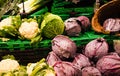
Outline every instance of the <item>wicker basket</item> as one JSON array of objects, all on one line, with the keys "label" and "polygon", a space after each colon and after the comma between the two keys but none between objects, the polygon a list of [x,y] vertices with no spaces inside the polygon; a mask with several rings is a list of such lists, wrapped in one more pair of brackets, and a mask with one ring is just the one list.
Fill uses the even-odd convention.
[{"label": "wicker basket", "polygon": [[[99,33],[110,34],[110,32],[104,30],[103,26],[102,26],[104,21],[109,18],[120,18],[120,0],[115,0],[111,1],[103,5],[97,10],[92,18],[92,26],[93,30],[94,30]],[[119,35],[119,33],[114,33],[117,35]]]}]

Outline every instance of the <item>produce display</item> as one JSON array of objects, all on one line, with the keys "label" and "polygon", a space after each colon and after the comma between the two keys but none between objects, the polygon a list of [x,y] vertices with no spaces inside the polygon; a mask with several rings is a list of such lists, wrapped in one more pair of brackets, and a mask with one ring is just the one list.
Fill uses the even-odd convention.
[{"label": "produce display", "polygon": [[[120,61],[120,57],[117,52],[117,53],[115,51],[113,52],[113,51],[111,51],[111,49],[109,49],[109,45],[108,42],[104,38],[97,38],[97,39],[95,39],[86,44],[84,48],[86,49],[82,49],[84,51],[79,53],[78,50],[81,50],[81,49],[78,49],[75,51],[75,48],[74,51],[72,51],[73,48],[70,47],[68,46],[71,46],[71,45],[65,45],[65,43],[67,44],[68,43],[70,44],[71,39],[69,37],[67,37],[67,40],[66,40],[66,36],[63,35],[57,35],[55,38],[58,38],[58,37],[61,38],[61,39],[58,39],[58,41],[56,40],[56,43],[52,43],[52,47],[51,48],[52,48],[51,52],[48,55],[46,59],[47,62],[49,65],[53,66],[54,70],[57,76],[61,76],[62,75],[62,76],[91,76],[92,75],[92,76],[111,76],[112,75],[112,76],[119,76],[119,74],[120,74],[119,71],[120,71],[119,61]],[[72,53],[76,55],[73,55],[73,57],[70,57],[70,55]],[[88,51],[88,50],[91,51],[89,53],[85,53],[85,51]],[[76,70],[77,71],[77,73],[73,71]],[[61,42],[64,43],[64,45],[63,44],[61,44]],[[68,71],[71,71],[71,72],[69,72],[69,74],[68,74]],[[67,47],[67,50],[64,49]],[[65,54],[66,58],[65,57],[63,57]],[[74,67],[74,70],[71,69]],[[60,47],[64,46],[63,48]],[[77,75],[78,72],[80,73]],[[74,40],[73,43],[75,43]],[[77,68],[78,70],[75,69]],[[55,39],[53,39],[54,41]],[[60,42],[59,40],[61,40]],[[70,40],[69,42],[68,40]],[[68,41],[67,43],[66,41]],[[93,45],[95,45],[94,47]],[[90,47],[92,48],[90,49]],[[71,51],[71,53],[69,53]],[[71,68],[69,66],[71,66]],[[57,46],[57,47],[54,47]],[[90,45],[88,46],[88,45]],[[67,51],[67,50],[69,50]],[[63,69],[64,68],[64,70]],[[66,74],[64,75],[64,74]],[[64,37],[65,37],[65,38]],[[62,40],[61,39],[62,39]],[[65,45],[65,46],[64,45]],[[73,46],[73,45],[72,45]],[[56,49],[55,49],[56,48]],[[60,49],[60,50],[59,50]],[[71,49],[71,50],[70,49]],[[55,51],[54,51],[55,50]],[[62,53],[61,53],[62,52]],[[61,57],[62,56],[62,57]],[[67,68],[67,69],[66,68]],[[68,69],[69,68],[69,69]],[[73,75],[74,74],[74,75]]]},{"label": "produce display", "polygon": [[[79,14],[75,11],[69,12],[69,11],[65,14],[69,14],[69,18],[63,19],[60,15],[60,11],[59,14],[52,13],[52,6],[59,8],[58,9],[63,7],[68,8],[81,7],[85,7],[83,3],[83,5],[78,5],[82,2],[86,1],[90,2],[87,0],[64,0],[62,5],[60,0],[45,0],[47,1],[41,0],[7,0],[3,6],[1,4],[0,7],[0,40],[2,44],[5,44],[10,47],[11,50],[7,50],[10,48],[0,48],[0,55],[2,55],[0,61],[0,76],[120,76],[120,44],[119,35],[116,36],[116,35],[112,33],[119,33],[120,29],[120,19],[117,17],[111,18],[113,17],[107,18],[102,20],[102,28],[107,34],[107,36],[104,32],[103,34],[99,33],[94,30],[94,27],[100,27],[96,25],[94,26],[91,18],[85,15]],[[22,56],[26,56],[26,59],[30,59],[32,61],[25,64],[20,61],[23,57],[16,59],[18,53]],[[46,47],[50,49],[39,48],[42,46],[47,46],[43,44],[45,43],[50,47]],[[27,49],[22,50],[22,51],[17,48],[16,47],[17,46],[22,49],[27,46]],[[34,61],[37,57],[38,55],[41,56],[38,61]],[[40,14],[34,15],[32,14],[41,11],[43,12]],[[10,9],[6,5],[7,3],[10,4]],[[41,9],[45,7],[46,8],[46,12]],[[8,41],[13,41],[13,43],[17,43],[14,45]],[[59,7],[56,6],[58,6],[59,5],[54,3],[56,2],[60,3]],[[19,47],[17,42],[21,43],[20,47]],[[72,5],[71,7],[67,7],[66,5]],[[107,3],[107,0],[105,0],[102,2]],[[83,12],[89,13],[87,10]],[[97,10],[96,12],[92,13],[96,15]],[[12,2],[14,6],[11,6]],[[18,8],[18,11],[14,10]],[[9,14],[10,11],[13,14]],[[2,47],[4,47],[4,45],[0,45]],[[13,10],[13,7],[17,7],[15,8]],[[14,48],[14,46],[16,50],[12,49]],[[115,0],[112,2],[116,1],[118,0]],[[52,4],[48,3],[53,3],[53,6]],[[36,53],[37,55],[36,57],[35,55]],[[87,7],[91,5],[86,6]],[[12,54],[15,53],[14,55]],[[13,56],[15,55],[16,57]]]},{"label": "produce display", "polygon": [[42,39],[40,35],[40,30],[38,22],[36,19],[28,18],[30,19],[24,18],[26,19],[21,19],[20,15],[15,15],[17,16],[10,16],[2,20],[0,23],[1,27],[0,25],[0,36],[3,38],[15,39],[19,39],[23,40],[26,39],[31,40],[31,44],[37,42],[35,41],[40,41]]},{"label": "produce display", "polygon": [[7,59],[5,59],[1,60],[0,65],[0,76],[55,76],[55,72],[54,72],[53,68],[46,63],[44,58],[39,61],[35,63],[30,63],[26,66],[23,66],[19,64],[17,60]]},{"label": "produce display", "polygon": [[[56,36],[56,35],[63,34],[64,30],[64,23],[62,19],[57,15],[55,15],[51,13],[47,13],[43,15],[41,15],[37,18],[33,17],[35,18],[22,18],[22,20],[20,15],[12,16],[10,16],[2,20],[1,19],[0,26],[1,24],[0,29],[0,36],[4,38],[14,39],[29,40],[31,41],[31,44],[33,44],[37,43],[43,39],[43,37],[50,38],[52,38]],[[47,30],[50,29],[52,30]],[[55,27],[57,28],[54,28]]]},{"label": "produce display", "polygon": [[[113,76],[119,76],[120,74],[120,65],[119,67],[120,58],[117,52],[111,52],[109,48],[108,47],[108,42],[105,41],[105,39],[100,38],[106,42],[102,42],[102,43],[106,49],[101,49],[101,51],[106,52],[105,54],[98,52],[98,54],[100,57],[96,60],[94,59],[95,57],[90,58],[89,55],[84,53],[85,49],[81,49],[83,50],[83,54],[82,52],[78,52],[78,50],[80,50],[76,45],[74,41],[71,40],[68,36],[62,35],[58,35],[53,38],[51,43],[52,43],[51,51],[48,53],[47,57],[46,57],[35,63],[29,63],[25,66],[23,67],[15,60],[5,59],[1,60],[0,66],[8,62],[12,64],[7,64],[7,66],[0,68],[1,70],[1,75],[11,74],[12,75],[16,74],[16,69],[17,71],[17,75],[15,76],[20,76],[22,71],[23,76],[62,76],[60,75],[65,76],[94,76],[98,75],[99,76],[108,76],[112,75]],[[99,38],[94,40],[93,40],[88,43],[85,47],[87,48],[90,43],[95,41],[98,40],[99,42]],[[99,46],[100,45],[102,44],[98,42]],[[95,52],[93,53],[97,55],[97,53]],[[14,67],[10,66],[13,65],[14,65]],[[65,43],[67,44],[69,45],[65,45]],[[24,69],[20,69],[20,67],[22,68]],[[74,46],[75,48],[72,47]],[[91,44],[90,46],[92,46]],[[106,51],[107,48],[107,52]],[[92,72],[91,70],[92,68]],[[12,68],[9,68],[10,67]]]}]

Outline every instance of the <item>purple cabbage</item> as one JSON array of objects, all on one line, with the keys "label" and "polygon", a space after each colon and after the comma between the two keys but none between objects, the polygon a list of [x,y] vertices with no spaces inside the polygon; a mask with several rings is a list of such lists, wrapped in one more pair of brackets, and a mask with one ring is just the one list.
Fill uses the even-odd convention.
[{"label": "purple cabbage", "polygon": [[120,56],[120,40],[113,40],[113,45],[115,52],[119,54]]},{"label": "purple cabbage", "polygon": [[57,61],[61,61],[61,59],[52,51],[50,52],[49,53],[46,59],[47,63],[51,66],[53,66]]},{"label": "purple cabbage", "polygon": [[74,41],[72,41],[69,37],[62,35],[57,35],[52,41],[52,49],[59,57],[61,59],[74,58],[75,55],[77,50],[77,47]]},{"label": "purple cabbage", "polygon": [[65,31],[68,36],[79,36],[79,35],[81,31],[80,21],[79,23],[78,20],[75,18],[69,18],[67,19],[66,19],[64,23],[65,25]]},{"label": "purple cabbage", "polygon": [[89,42],[85,47],[84,54],[89,58],[94,60],[95,58],[97,60],[108,53],[108,44],[104,38],[99,38],[95,39]]},{"label": "purple cabbage", "polygon": [[91,23],[90,24],[90,19],[88,17],[84,16],[78,16],[77,19],[78,20],[81,22],[82,28],[85,32],[86,31],[90,25]]},{"label": "purple cabbage", "polygon": [[102,76],[101,72],[96,68],[92,66],[88,66],[90,67],[86,67],[82,69],[82,76]]},{"label": "purple cabbage", "polygon": [[79,69],[76,67],[70,62],[67,62],[63,61],[61,62],[56,62],[54,66],[53,65],[56,75],[57,76],[82,76],[81,73],[81,69]]},{"label": "purple cabbage", "polygon": [[91,64],[89,60],[89,58],[82,54],[77,54],[79,55],[76,55],[73,61],[73,63],[76,67],[81,68],[88,66],[92,65]]},{"label": "purple cabbage", "polygon": [[117,32],[120,31],[120,19],[116,18],[108,18],[110,19],[106,19],[103,24],[103,29],[104,27],[105,31],[113,32]]},{"label": "purple cabbage", "polygon": [[103,75],[106,76],[120,76],[120,58],[117,53],[112,53],[112,54],[104,56],[100,59],[98,61],[96,65],[96,69],[97,67]]}]

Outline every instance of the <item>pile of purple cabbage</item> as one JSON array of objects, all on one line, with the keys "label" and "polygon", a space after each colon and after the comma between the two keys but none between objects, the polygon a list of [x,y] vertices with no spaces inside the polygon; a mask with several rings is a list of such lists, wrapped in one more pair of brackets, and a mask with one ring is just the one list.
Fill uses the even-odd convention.
[{"label": "pile of purple cabbage", "polygon": [[50,52],[49,53],[46,59],[47,63],[53,67],[55,71],[56,75],[57,76],[120,76],[120,57],[118,53],[114,51],[114,52],[111,51],[110,53],[109,49],[110,51],[109,47],[110,47],[107,41],[103,38],[99,38],[92,40],[84,46],[84,50],[83,48],[81,53],[77,51],[82,50],[77,47],[77,46],[75,42],[67,36],[63,35],[57,35],[52,41],[52,51]]},{"label": "pile of purple cabbage", "polygon": [[84,16],[80,16],[76,17],[73,17],[69,18],[64,21],[65,29],[65,35],[70,36],[78,36],[82,33],[87,31],[90,26],[90,19],[88,17]]}]

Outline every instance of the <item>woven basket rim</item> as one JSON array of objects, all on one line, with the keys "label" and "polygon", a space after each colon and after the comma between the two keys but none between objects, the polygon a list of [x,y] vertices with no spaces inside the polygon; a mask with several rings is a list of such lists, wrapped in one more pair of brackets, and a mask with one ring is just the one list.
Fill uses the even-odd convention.
[{"label": "woven basket rim", "polygon": [[99,33],[110,34],[110,32],[109,31],[105,31],[101,24],[99,22],[98,15],[102,12],[100,11],[107,8],[105,7],[109,8],[107,7],[112,6],[116,4],[117,3],[118,5],[118,1],[120,4],[120,0],[113,0],[111,1],[110,1],[107,3],[103,5],[97,10],[96,11],[94,14],[92,18],[92,22],[91,22],[93,30],[94,30]]}]

